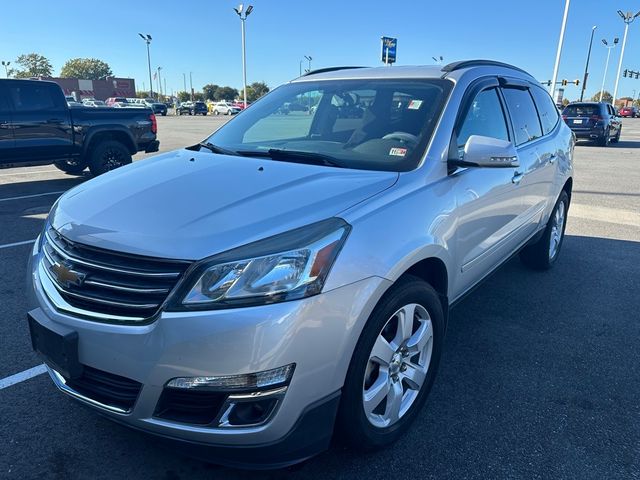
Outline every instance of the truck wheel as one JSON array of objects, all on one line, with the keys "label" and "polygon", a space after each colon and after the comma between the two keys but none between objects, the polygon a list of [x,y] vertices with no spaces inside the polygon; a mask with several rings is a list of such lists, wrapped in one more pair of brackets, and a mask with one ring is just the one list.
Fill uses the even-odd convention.
[{"label": "truck wheel", "polygon": [[87,166],[85,162],[79,159],[69,159],[65,160],[61,160],[54,162],[55,166],[62,171],[68,174],[75,175],[80,175],[84,171]]},{"label": "truck wheel", "polygon": [[131,154],[125,145],[118,141],[112,140],[108,140],[99,143],[90,154],[89,167],[92,174],[96,176],[132,162]]}]

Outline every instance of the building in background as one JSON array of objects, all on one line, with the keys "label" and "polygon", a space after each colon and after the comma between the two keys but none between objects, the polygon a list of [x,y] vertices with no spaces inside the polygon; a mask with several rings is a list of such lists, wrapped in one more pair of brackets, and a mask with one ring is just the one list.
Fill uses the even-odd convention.
[{"label": "building in background", "polygon": [[130,78],[124,78],[108,77],[102,80],[86,80],[74,78],[40,77],[41,80],[46,80],[55,82],[61,87],[65,95],[73,95],[78,102],[85,98],[94,98],[98,100],[105,100],[110,97],[136,97],[135,80]]}]

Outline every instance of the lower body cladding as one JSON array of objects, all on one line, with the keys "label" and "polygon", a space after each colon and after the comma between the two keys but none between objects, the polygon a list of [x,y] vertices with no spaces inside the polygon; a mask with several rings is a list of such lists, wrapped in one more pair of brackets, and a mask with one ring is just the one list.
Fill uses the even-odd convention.
[{"label": "lower body cladding", "polygon": [[[358,337],[377,300],[391,283],[381,278],[371,278],[305,299],[256,307],[202,312],[162,312],[153,323],[138,326],[106,324],[71,316],[55,309],[46,296],[36,268],[32,268],[30,281],[37,306],[29,313],[34,347],[43,354],[53,380],[60,390],[90,406],[113,420],[166,439],[181,441],[185,453],[232,466],[280,467],[308,458],[328,447],[339,402],[340,393]],[[52,332],[57,339],[64,338],[69,352],[61,362],[46,353],[46,337]],[[76,361],[73,369],[64,363]],[[51,348],[59,353],[62,346]]]}]

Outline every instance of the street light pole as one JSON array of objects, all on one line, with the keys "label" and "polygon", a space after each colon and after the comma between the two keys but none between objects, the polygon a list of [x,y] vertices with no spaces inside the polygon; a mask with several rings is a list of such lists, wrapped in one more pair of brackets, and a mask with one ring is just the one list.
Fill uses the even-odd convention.
[{"label": "street light pole", "polygon": [[614,47],[615,48],[619,41],[619,37],[615,37],[612,45],[609,45],[605,39],[601,40],[607,49],[607,56],[603,78],[599,99],[599,102],[602,102],[605,85],[606,79],[609,63],[611,51]]},{"label": "street light pole", "polygon": [[580,99],[580,102],[583,102],[584,94],[586,87],[588,76],[588,69],[589,65],[593,42],[594,34],[598,26],[593,26],[592,29],[590,40],[585,68]]},{"label": "street light pole", "polygon": [[243,4],[241,4],[237,8],[233,8],[241,20],[242,48],[243,79],[243,92],[244,108],[248,107],[247,106],[247,92],[246,69],[246,53],[245,30],[245,22],[247,17],[249,16],[253,9],[253,5],[249,5],[243,13]]},{"label": "street light pole", "polygon": [[163,95],[162,91],[161,74],[162,67],[160,66],[158,67],[157,68],[157,72],[158,90],[159,96],[162,97]]},{"label": "street light pole", "polygon": [[639,15],[640,17],[640,11],[635,14],[635,15],[631,12],[624,13],[618,9],[618,13],[623,20],[625,24],[625,28],[619,63],[613,96],[613,103],[614,109],[618,90],[619,83],[623,60],[629,26]]},{"label": "street light pole", "polygon": [[147,48],[148,66],[149,77],[150,89],[150,98],[153,98],[153,84],[151,71],[150,52],[150,44],[152,40],[152,36],[148,34],[144,35],[140,32],[139,35],[146,43]]},{"label": "street light pole", "polygon": [[186,73],[183,73],[183,80],[184,92],[187,93],[186,82]]},{"label": "street light pole", "polygon": [[564,38],[568,16],[570,3],[570,0],[565,0],[565,8],[557,51],[553,74],[550,86],[550,93],[555,102],[555,88],[557,80],[560,61],[563,45]]},{"label": "street light pole", "polygon": [[193,81],[192,76],[192,72],[190,72],[190,98],[193,103],[194,98]]},{"label": "street light pole", "polygon": [[8,68],[11,62],[9,61],[3,61],[0,63],[4,66],[5,70],[5,74],[6,78],[10,78],[8,76]]}]

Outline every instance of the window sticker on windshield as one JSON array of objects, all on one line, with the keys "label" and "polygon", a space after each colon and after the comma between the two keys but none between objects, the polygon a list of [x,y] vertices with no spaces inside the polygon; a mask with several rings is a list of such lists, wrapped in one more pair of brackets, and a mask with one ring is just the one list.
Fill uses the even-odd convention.
[{"label": "window sticker on windshield", "polygon": [[407,108],[413,110],[418,110],[421,106],[423,102],[422,100],[411,100]]},{"label": "window sticker on windshield", "polygon": [[406,155],[407,151],[407,149],[405,148],[393,147],[395,148],[391,148],[389,152],[389,155],[394,156],[398,156],[403,157]]}]

